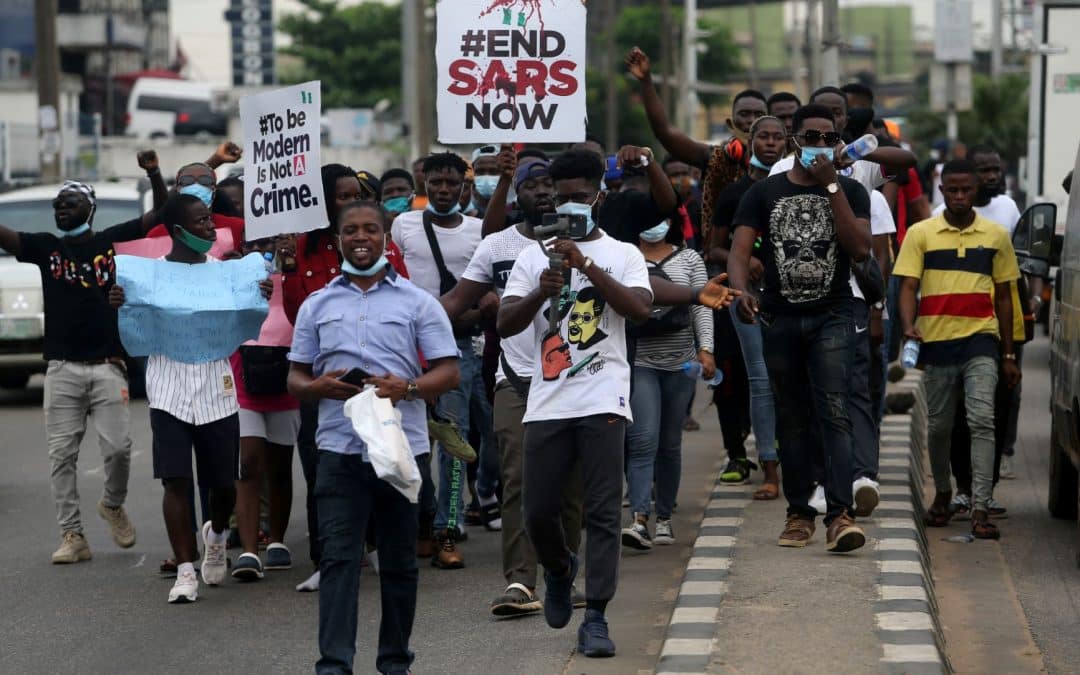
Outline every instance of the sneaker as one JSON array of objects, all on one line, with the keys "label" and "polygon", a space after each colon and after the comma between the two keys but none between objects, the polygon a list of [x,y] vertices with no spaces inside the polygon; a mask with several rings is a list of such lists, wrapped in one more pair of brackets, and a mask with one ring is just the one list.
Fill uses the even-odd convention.
[{"label": "sneaker", "polygon": [[538,597],[526,587],[519,583],[512,583],[506,588],[505,592],[491,603],[491,611],[494,616],[504,617],[511,616],[518,616],[535,613],[541,610],[543,606]]},{"label": "sneaker", "polygon": [[456,538],[452,530],[440,530],[435,536],[436,551],[432,561],[432,565],[441,569],[459,569],[465,567],[463,556],[456,548],[455,543]]},{"label": "sneaker", "polygon": [[739,485],[749,482],[751,470],[759,468],[755,464],[748,459],[743,458],[737,459],[730,459],[726,467],[720,476],[720,481],[725,484]]},{"label": "sneaker", "polygon": [[584,594],[577,589],[576,585],[571,585],[571,597],[573,608],[578,609],[585,608],[587,603]]},{"label": "sneaker", "polygon": [[949,508],[953,518],[965,518],[970,514],[971,508],[971,499],[969,495],[961,493],[957,493],[952,499],[950,503]]},{"label": "sneaker", "polygon": [[596,658],[611,657],[615,655],[615,646],[608,633],[608,626],[603,614],[599,611],[594,609],[586,609],[584,621],[578,630],[578,641],[577,650],[588,658]]},{"label": "sneaker", "polygon": [[622,530],[622,544],[627,547],[637,550],[651,550],[653,543],[648,531],[645,521],[636,516],[634,524],[630,527]]},{"label": "sneaker", "polygon": [[997,519],[1004,519],[1008,518],[1008,509],[994,498],[990,498],[987,503],[989,517]]},{"label": "sneaker", "polygon": [[316,592],[319,590],[320,578],[320,571],[316,570],[309,578],[296,586],[296,592]]},{"label": "sneaker", "polygon": [[552,628],[561,629],[569,623],[574,608],[572,594],[573,584],[578,571],[578,561],[576,556],[571,552],[569,569],[564,576],[556,576],[545,569],[544,575],[545,585],[544,613],[547,624]]},{"label": "sneaker", "polygon": [[266,563],[265,568],[268,570],[287,570],[292,568],[291,551],[282,543],[276,542],[268,545],[266,551]]},{"label": "sneaker", "polygon": [[672,526],[670,519],[661,519],[657,518],[655,529],[654,543],[658,545],[671,545],[675,543]]},{"label": "sneaker", "polygon": [[879,503],[880,499],[878,482],[866,477],[860,477],[853,482],[853,491],[855,506],[855,515],[858,517],[869,517]]},{"label": "sneaker", "polygon": [[200,571],[204,582],[211,586],[219,585],[225,578],[227,572],[226,553],[226,544],[209,544],[209,537],[212,526],[211,521],[206,521],[202,528],[202,534],[204,546],[204,555]]},{"label": "sneaker", "polygon": [[827,512],[827,501],[825,495],[824,487],[822,485],[818,485],[815,490],[808,503],[810,507],[815,509],[820,515],[825,515]]},{"label": "sneaker", "polygon": [[491,531],[502,531],[501,509],[499,503],[496,501],[486,505],[482,505],[480,509],[482,522],[486,530]]},{"label": "sneaker", "polygon": [[[475,462],[477,458],[477,453],[462,435],[456,424],[450,421],[438,419],[433,416],[428,417],[428,431],[431,438],[438,442],[448,454],[467,463]],[[432,410],[431,415],[436,414]]]},{"label": "sneaker", "polygon": [[833,553],[846,553],[862,547],[866,540],[865,534],[862,529],[855,525],[853,518],[845,511],[835,518],[827,528],[826,539],[826,550]]},{"label": "sneaker", "polygon": [[815,531],[815,524],[813,520],[797,514],[791,514],[787,516],[784,529],[778,540],[778,545],[784,547],[805,547],[810,541]]},{"label": "sneaker", "polygon": [[[262,563],[257,554],[251,553],[243,553],[237,559],[231,571],[231,576],[237,580],[251,582],[264,578],[264,572]],[[204,580],[206,576],[205,572],[206,566],[204,561]]]},{"label": "sneaker", "polygon": [[176,580],[168,595],[168,602],[171,604],[179,604],[195,602],[198,597],[198,580],[194,572],[185,572],[177,575]]},{"label": "sneaker", "polygon": [[483,525],[483,520],[481,511],[479,507],[470,507],[466,509],[464,521],[466,526],[474,527]]},{"label": "sneaker", "polygon": [[1013,467],[1013,460],[1012,456],[1004,455],[1001,460],[999,471],[1000,478],[1008,480],[1015,479],[1016,477]]},{"label": "sneaker", "polygon": [[136,539],[135,530],[123,506],[110,507],[99,501],[97,505],[98,513],[109,525],[112,536],[116,544],[122,548],[131,548],[135,543]]},{"label": "sneaker", "polygon": [[60,546],[52,555],[52,564],[71,564],[86,560],[90,560],[92,556],[88,543],[83,534],[74,530],[66,530],[62,536],[62,542]]}]

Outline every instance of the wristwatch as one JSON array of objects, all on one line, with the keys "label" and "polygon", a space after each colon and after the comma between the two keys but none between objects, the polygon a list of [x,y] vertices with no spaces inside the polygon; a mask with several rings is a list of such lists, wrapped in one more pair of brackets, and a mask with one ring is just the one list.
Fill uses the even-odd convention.
[{"label": "wristwatch", "polygon": [[409,402],[414,401],[418,398],[418,387],[415,380],[410,379],[407,383],[407,387],[405,395],[404,400]]},{"label": "wristwatch", "polygon": [[829,194],[838,194],[840,187],[838,182],[832,182],[826,186],[826,189]]},{"label": "wristwatch", "polygon": [[705,352],[711,355],[713,354],[713,352],[712,348],[705,346],[701,346],[703,347],[699,347],[698,351],[701,352]]},{"label": "wristwatch", "polygon": [[1015,353],[1004,353],[1003,355],[1002,353],[1002,358],[1006,360],[1016,361],[1016,357],[1017,358]]},{"label": "wristwatch", "polygon": [[581,272],[585,272],[593,265],[593,261],[591,257],[586,257],[581,267]]}]

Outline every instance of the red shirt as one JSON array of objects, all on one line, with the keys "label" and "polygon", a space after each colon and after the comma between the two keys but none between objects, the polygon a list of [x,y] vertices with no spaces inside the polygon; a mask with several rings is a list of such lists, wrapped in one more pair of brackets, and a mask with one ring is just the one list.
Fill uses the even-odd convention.
[{"label": "red shirt", "polygon": [[[323,288],[340,274],[341,259],[332,234],[325,229],[299,235],[296,244],[296,268],[292,271],[283,274],[283,296],[285,312],[290,321],[294,323],[300,307],[309,295]],[[407,279],[408,274],[401,251],[392,241],[388,241],[384,253],[396,272]],[[308,252],[308,242],[310,237],[315,237],[314,251]]]},{"label": "red shirt", "polygon": [[909,224],[907,221],[907,207],[908,203],[917,199],[923,195],[920,179],[918,174],[914,168],[909,168],[908,173],[908,179],[907,184],[901,185],[898,191],[897,202],[896,224],[897,230],[897,244],[902,244],[904,238]]},{"label": "red shirt", "polygon": [[[244,219],[215,213],[211,213],[211,218],[214,224],[215,229],[228,228],[233,236],[233,243],[235,250],[239,250],[244,240]],[[146,237],[162,237],[169,236],[169,231],[164,224],[159,224],[153,228],[147,233]]]}]

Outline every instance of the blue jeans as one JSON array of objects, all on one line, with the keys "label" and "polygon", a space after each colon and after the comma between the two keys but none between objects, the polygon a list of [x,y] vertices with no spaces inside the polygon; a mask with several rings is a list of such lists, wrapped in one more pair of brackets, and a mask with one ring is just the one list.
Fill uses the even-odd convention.
[{"label": "blue jeans", "polygon": [[630,402],[634,421],[627,431],[628,449],[627,467],[631,513],[649,515],[650,494],[655,478],[656,494],[656,514],[658,518],[670,519],[677,495],[681,472],[681,451],[682,429],[686,408],[694,392],[695,382],[678,371],[668,371],[635,365],[633,372],[634,389]]},{"label": "blue jeans", "polygon": [[[494,494],[499,472],[498,450],[492,427],[490,404],[487,400],[482,378],[482,360],[474,351],[471,338],[457,338],[457,346],[461,354],[458,363],[460,374],[460,385],[455,389],[440,395],[437,405],[437,413],[441,418],[455,422],[462,435],[467,438],[470,426],[470,409],[478,411],[482,417],[476,421],[483,434],[483,441],[478,451],[480,463],[477,488],[481,495],[486,497]],[[434,523],[435,530],[454,528],[459,524],[463,525],[464,495],[467,479],[465,463],[453,457],[439,446],[438,450],[439,477],[437,508]]]},{"label": "blue jeans", "polygon": [[740,320],[737,313],[737,303],[732,303],[730,309],[734,326],[739,339],[749,383],[751,423],[755,438],[759,461],[776,461],[778,457],[776,446],[776,416],[774,400],[764,356],[762,329],[759,324],[747,324]]},{"label": "blue jeans", "polygon": [[[853,457],[852,426],[846,405],[850,394],[854,339],[852,303],[846,303],[807,314],[784,314],[760,313],[766,360],[776,405],[778,424],[779,455],[783,468],[783,490],[788,503],[788,514],[814,519],[817,511],[807,503],[814,489],[814,459],[818,445],[824,449],[827,513],[824,520],[827,525],[843,511],[853,513],[852,500]],[[821,434],[818,443],[808,442],[812,434]]]},{"label": "blue jeans", "polygon": [[[417,524],[417,507],[387,482],[378,478],[372,467],[359,456],[320,451],[316,484],[321,549],[319,608],[319,658],[315,671],[320,675],[352,673],[358,622],[358,601],[360,564],[365,548],[366,529],[373,511],[379,515],[374,521],[380,566],[381,617],[376,667],[380,673],[406,671],[415,657],[408,645],[415,615],[418,575],[416,558]],[[426,461],[426,457],[417,457],[418,462]]]}]

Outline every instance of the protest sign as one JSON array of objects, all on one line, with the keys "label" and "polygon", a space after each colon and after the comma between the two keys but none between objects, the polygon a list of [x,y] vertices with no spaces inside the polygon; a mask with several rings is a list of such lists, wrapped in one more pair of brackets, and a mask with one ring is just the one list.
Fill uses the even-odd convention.
[{"label": "protest sign", "polygon": [[437,105],[439,140],[446,144],[524,142],[583,142],[586,130],[586,12],[583,0],[439,0],[437,7]]},{"label": "protest sign", "polygon": [[117,284],[124,289],[125,303],[118,311],[118,323],[121,340],[128,353],[133,356],[161,355],[186,363],[201,363],[227,357],[244,342],[257,337],[268,314],[268,303],[261,293],[257,283],[267,277],[265,262],[260,254],[252,253],[239,260],[189,264],[125,255],[116,256]]},{"label": "protest sign", "polygon": [[[116,242],[114,251],[118,254],[137,256],[147,258],[158,258],[166,256],[172,249],[173,239],[168,236],[150,237],[124,242]],[[228,228],[216,228],[216,238],[213,246],[207,254],[220,259],[235,249],[232,233]]]},{"label": "protest sign", "polygon": [[320,135],[321,131],[321,83],[317,80],[289,87],[244,97],[238,101],[244,137],[244,162],[245,236],[250,240],[286,233],[299,233],[323,227],[327,224],[321,177]]}]

